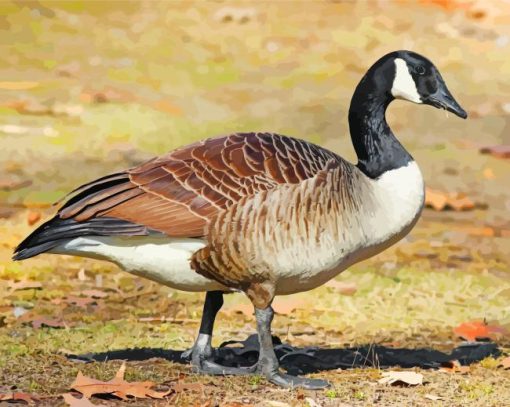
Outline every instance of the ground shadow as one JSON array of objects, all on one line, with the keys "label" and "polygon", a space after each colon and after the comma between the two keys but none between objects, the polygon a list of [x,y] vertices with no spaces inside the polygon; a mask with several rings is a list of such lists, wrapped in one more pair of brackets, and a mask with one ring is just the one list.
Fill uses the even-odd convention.
[{"label": "ground shadow", "polygon": [[[501,353],[496,344],[491,342],[481,342],[465,343],[448,353],[426,348],[415,349],[397,348],[392,348],[376,345],[368,345],[355,348],[342,348],[336,349],[311,347],[303,348],[298,348],[283,344],[278,337],[273,337],[275,348],[281,367],[291,374],[301,374],[312,373],[326,370],[367,367],[387,368],[397,366],[404,368],[418,367],[423,368],[438,368],[453,360],[458,360],[461,365],[468,365],[490,356],[499,356]],[[133,349],[116,350],[100,353],[89,353],[81,355],[68,355],[68,359],[84,362],[114,360],[125,360],[136,361],[147,360],[151,358],[160,358],[179,363],[188,363],[189,359],[183,356],[183,351],[152,348],[137,348]],[[215,359],[217,363],[227,366],[250,366],[257,362],[258,354],[258,340],[256,335],[251,335],[244,341],[231,341],[223,343],[216,351]]]}]

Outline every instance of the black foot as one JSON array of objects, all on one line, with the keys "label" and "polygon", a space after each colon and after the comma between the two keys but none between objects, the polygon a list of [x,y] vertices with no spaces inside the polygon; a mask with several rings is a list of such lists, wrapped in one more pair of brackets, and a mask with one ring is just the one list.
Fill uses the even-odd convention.
[{"label": "black foot", "polygon": [[206,375],[234,375],[236,376],[251,375],[255,373],[257,365],[252,366],[248,367],[233,367],[223,366],[216,363],[210,360],[200,360],[202,361],[192,360],[192,368],[193,372]]},{"label": "black foot", "polygon": [[266,377],[272,383],[281,387],[288,388],[302,388],[308,390],[317,390],[326,388],[330,386],[330,383],[324,380],[320,379],[311,379],[294,376],[289,375],[281,373],[274,373]]}]

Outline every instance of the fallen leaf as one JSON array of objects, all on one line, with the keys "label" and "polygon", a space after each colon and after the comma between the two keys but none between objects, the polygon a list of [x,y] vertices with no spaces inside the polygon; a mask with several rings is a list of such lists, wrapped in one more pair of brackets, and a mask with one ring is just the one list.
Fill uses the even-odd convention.
[{"label": "fallen leaf", "polygon": [[357,290],[357,286],[355,283],[351,282],[345,282],[334,280],[329,280],[331,281],[327,282],[325,286],[328,287],[332,288],[337,292],[341,294],[350,296],[355,294]]},{"label": "fallen leaf", "polygon": [[122,399],[126,400],[133,397],[138,398],[148,398],[161,399],[176,390],[170,389],[164,392],[160,392],[152,389],[155,383],[150,381],[140,382],[127,382],[124,377],[127,364],[123,363],[116,374],[114,378],[109,381],[102,381],[84,376],[80,371],[71,386],[71,388],[81,393],[88,398],[97,394],[110,394]]},{"label": "fallen leaf", "polygon": [[12,392],[14,393],[1,394],[0,392],[0,401],[23,401],[31,405],[36,403],[34,402],[40,401],[37,397],[27,393],[17,392]]},{"label": "fallen leaf", "polygon": [[62,398],[63,396],[65,402],[71,407],[107,407],[103,404],[93,404],[87,397],[83,396],[81,398],[77,398],[71,393],[62,394]]},{"label": "fallen leaf", "polygon": [[495,157],[500,158],[506,159],[510,158],[510,145],[495,145],[493,146],[487,146],[480,149],[480,153],[485,154],[489,154]]},{"label": "fallen leaf", "polygon": [[499,367],[501,367],[506,370],[506,369],[510,369],[510,356],[507,356],[502,360],[498,366]]},{"label": "fallen leaf", "polygon": [[442,366],[439,370],[443,372],[450,373],[455,373],[466,374],[470,372],[470,367],[468,366],[462,366],[458,360],[452,360],[442,364]]},{"label": "fallen leaf", "polygon": [[27,215],[27,222],[29,226],[33,226],[36,223],[41,219],[41,213],[37,211],[29,211]]},{"label": "fallen leaf", "polygon": [[402,385],[406,385],[413,386],[423,384],[423,375],[419,373],[408,371],[390,371],[388,372],[383,372],[382,375],[383,376],[378,382],[379,384]]},{"label": "fallen leaf", "polygon": [[426,188],[425,205],[426,207],[431,208],[437,211],[441,211],[451,209],[451,210],[460,211],[471,210],[476,207],[475,203],[468,197],[464,193],[452,192],[447,192]]},{"label": "fallen leaf", "polygon": [[483,321],[474,321],[461,324],[454,329],[454,333],[465,340],[472,342],[479,340],[485,340],[489,339],[493,340],[498,339],[502,336],[508,333],[505,328],[497,325],[490,325]]}]

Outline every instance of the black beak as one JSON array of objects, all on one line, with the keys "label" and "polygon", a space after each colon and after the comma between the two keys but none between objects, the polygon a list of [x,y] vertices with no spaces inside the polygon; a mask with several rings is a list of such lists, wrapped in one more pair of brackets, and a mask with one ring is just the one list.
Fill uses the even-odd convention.
[{"label": "black beak", "polygon": [[438,90],[438,91],[428,97],[424,98],[423,103],[428,104],[440,109],[444,109],[453,113],[459,117],[465,119],[468,117],[467,113],[458,103],[453,97],[446,86],[442,80],[441,85]]}]

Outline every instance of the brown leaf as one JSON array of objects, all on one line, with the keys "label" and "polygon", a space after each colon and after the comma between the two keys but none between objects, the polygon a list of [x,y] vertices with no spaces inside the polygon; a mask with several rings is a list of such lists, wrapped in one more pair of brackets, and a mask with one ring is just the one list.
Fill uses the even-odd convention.
[{"label": "brown leaf", "polygon": [[38,222],[41,218],[41,213],[37,211],[29,211],[27,215],[27,222],[29,226],[31,226]]},{"label": "brown leaf", "polygon": [[468,197],[464,193],[452,192],[447,192],[426,188],[425,205],[426,207],[431,208],[437,211],[450,210],[460,211],[471,210],[476,207],[475,203]]},{"label": "brown leaf", "polygon": [[99,394],[110,394],[125,400],[132,397],[141,398],[148,398],[161,399],[168,395],[175,390],[171,389],[165,392],[161,392],[151,389],[156,383],[150,381],[142,382],[129,382],[125,381],[124,377],[126,366],[124,362],[116,374],[114,378],[109,381],[103,381],[90,378],[85,376],[80,371],[72,384],[71,388],[82,393],[85,397],[89,398],[94,395]]},{"label": "brown leaf", "polygon": [[510,356],[507,356],[502,360],[498,366],[499,367],[501,367],[506,370],[506,369],[510,369]]},{"label": "brown leaf", "polygon": [[462,366],[458,360],[452,360],[441,364],[443,365],[442,366],[439,370],[443,372],[450,373],[455,373],[466,374],[470,372],[470,367],[468,366]]},{"label": "brown leaf", "polygon": [[389,371],[387,372],[383,372],[382,375],[383,376],[378,382],[379,384],[402,385],[406,385],[413,386],[423,384],[423,376],[422,374],[410,371]]},{"label": "brown leaf", "polygon": [[497,325],[489,325],[484,321],[474,321],[461,324],[454,329],[454,333],[460,337],[468,341],[473,341],[486,339],[490,339],[495,340],[508,333],[505,328]]},{"label": "brown leaf", "polygon": [[355,294],[357,290],[357,286],[355,283],[351,282],[345,282],[334,280],[329,280],[331,281],[327,282],[325,286],[328,287],[332,288],[337,292],[343,295],[347,295],[350,296]]},{"label": "brown leaf", "polygon": [[485,154],[489,154],[495,157],[499,158],[506,159],[510,158],[510,145],[495,145],[493,146],[487,146],[480,149],[480,153]]},{"label": "brown leaf", "polygon": [[103,404],[93,404],[87,397],[83,396],[81,398],[77,398],[71,393],[62,394],[62,398],[63,396],[65,402],[71,407],[107,407]]},{"label": "brown leaf", "polygon": [[35,396],[27,393],[17,392],[13,392],[15,393],[0,394],[0,401],[23,401],[28,404],[36,404],[34,403],[40,400]]}]

